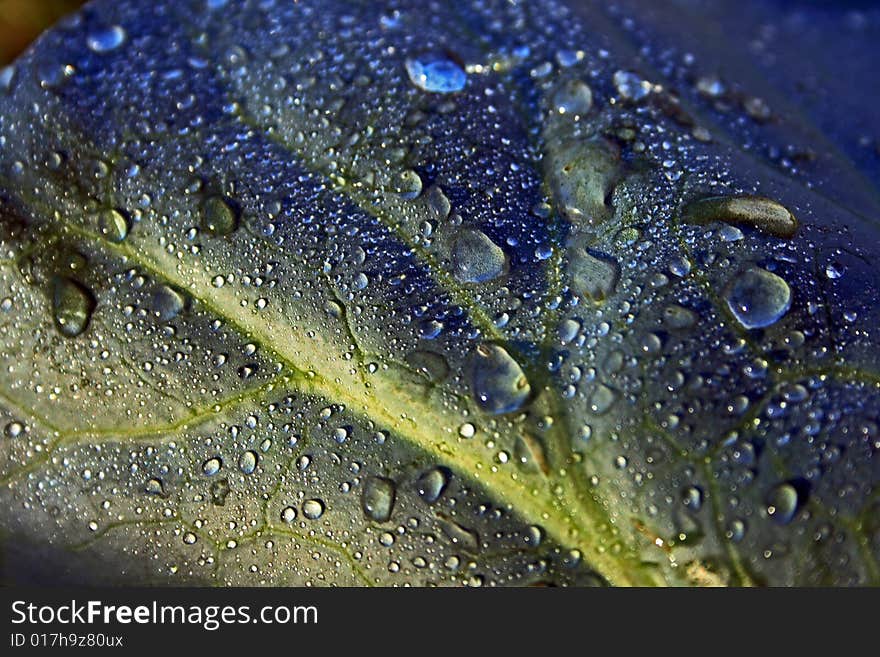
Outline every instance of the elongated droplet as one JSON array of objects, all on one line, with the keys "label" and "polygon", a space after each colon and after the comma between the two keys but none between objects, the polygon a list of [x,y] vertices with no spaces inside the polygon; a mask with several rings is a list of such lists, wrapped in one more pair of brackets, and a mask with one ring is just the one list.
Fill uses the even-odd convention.
[{"label": "elongated droplet", "polygon": [[485,412],[493,414],[501,414],[513,412],[521,408],[529,398],[531,391],[530,385],[521,367],[502,346],[491,344],[484,344],[476,348],[472,354],[472,393],[479,407]]},{"label": "elongated droplet", "polygon": [[794,215],[785,207],[770,199],[754,196],[744,196],[742,197],[710,197],[689,203],[684,209],[683,218],[687,223],[704,224],[714,221],[719,221],[736,225],[746,225],[773,236],[790,239],[798,229],[798,222]]},{"label": "elongated droplet", "polygon": [[85,331],[93,313],[96,303],[92,293],[80,283],[67,277],[55,277],[53,285],[53,317],[56,325],[61,333],[68,337],[76,337]]},{"label": "elongated droplet", "polygon": [[117,25],[95,31],[88,35],[87,40],[88,47],[95,53],[102,54],[114,50],[120,46],[126,41],[127,35],[124,29]]}]

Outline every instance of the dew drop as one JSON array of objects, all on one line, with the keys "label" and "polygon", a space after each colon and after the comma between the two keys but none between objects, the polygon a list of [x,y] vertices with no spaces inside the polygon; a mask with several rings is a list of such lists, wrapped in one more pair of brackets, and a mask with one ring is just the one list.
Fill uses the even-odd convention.
[{"label": "dew drop", "polygon": [[101,54],[112,51],[119,47],[126,41],[127,35],[124,29],[117,25],[95,31],[89,34],[87,38],[87,44],[89,48],[96,53]]},{"label": "dew drop", "polygon": [[286,506],[281,512],[280,516],[282,521],[286,523],[292,523],[296,519],[297,515],[296,509],[292,506]]},{"label": "dew drop", "polygon": [[777,275],[761,268],[754,267],[742,271],[733,278],[725,289],[724,296],[729,309],[740,323],[747,329],[765,328],[775,323],[789,310],[791,303],[791,291],[786,281]]},{"label": "dew drop", "polygon": [[309,499],[304,502],[302,508],[303,514],[307,519],[312,520],[318,519],[323,515],[325,508],[323,501],[319,499]]},{"label": "dew drop", "polygon": [[394,506],[396,494],[396,485],[393,480],[381,477],[370,477],[364,485],[362,497],[362,508],[367,517],[377,522],[386,522],[390,517]]},{"label": "dew drop", "polygon": [[444,468],[437,467],[424,472],[419,478],[417,484],[417,489],[418,493],[423,500],[430,504],[435,503],[441,496],[448,485],[450,476],[449,471]]},{"label": "dew drop", "polygon": [[410,80],[416,87],[424,91],[435,93],[451,93],[461,91],[466,84],[467,76],[464,70],[455,62],[445,56],[426,56],[417,58],[406,59],[405,67]]},{"label": "dew drop", "polygon": [[230,234],[237,228],[239,219],[239,212],[229,199],[218,195],[213,195],[205,199],[201,207],[201,224],[203,229],[210,234],[217,236],[222,236]]},{"label": "dew drop", "polygon": [[107,209],[98,213],[96,217],[96,221],[99,232],[106,239],[112,242],[118,243],[124,241],[129,231],[127,218],[118,210],[114,209]]},{"label": "dew drop", "polygon": [[482,411],[493,414],[501,414],[513,412],[521,408],[527,401],[531,393],[531,388],[529,382],[520,366],[502,346],[491,344],[483,344],[474,349],[471,359],[472,381],[471,379],[473,396]]},{"label": "dew drop", "polygon": [[222,466],[222,462],[220,458],[216,457],[204,461],[202,465],[202,469],[204,474],[208,476],[212,476],[218,473]]},{"label": "dew drop", "polygon": [[452,249],[453,272],[456,279],[465,283],[483,283],[496,278],[503,274],[507,267],[507,257],[502,249],[491,240],[486,234],[479,230],[465,230],[459,234],[454,243]]},{"label": "dew drop", "polygon": [[254,451],[250,450],[244,452],[239,459],[239,469],[245,474],[250,474],[255,471],[258,460],[258,454]]},{"label": "dew drop", "polygon": [[777,486],[771,490],[767,498],[767,505],[766,509],[768,514],[773,520],[779,524],[788,524],[793,518],[798,509],[798,493],[796,488],[790,483],[786,482]]},{"label": "dew drop", "polygon": [[170,286],[163,284],[154,291],[152,299],[152,309],[158,319],[163,322],[168,321],[174,318],[185,308],[186,300],[182,294]]},{"label": "dew drop", "polygon": [[61,333],[68,337],[75,337],[84,332],[87,327],[96,305],[95,299],[90,291],[77,281],[66,277],[55,277],[53,287],[53,317],[56,325]]}]

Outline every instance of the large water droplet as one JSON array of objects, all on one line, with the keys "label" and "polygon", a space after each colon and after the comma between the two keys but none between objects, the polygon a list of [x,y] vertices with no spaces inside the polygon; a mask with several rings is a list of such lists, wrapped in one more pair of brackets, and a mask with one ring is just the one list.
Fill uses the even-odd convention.
[{"label": "large water droplet", "polygon": [[112,242],[118,243],[123,241],[126,237],[128,233],[128,222],[125,216],[119,211],[115,209],[105,209],[97,214],[95,218],[96,223],[101,236]]},{"label": "large water droplet", "polygon": [[84,332],[88,325],[96,304],[94,297],[88,289],[75,280],[65,277],[55,277],[53,285],[53,317],[56,325],[61,333],[68,337],[75,337]]},{"label": "large water droplet", "polygon": [[769,492],[767,499],[767,513],[773,520],[780,524],[787,524],[792,520],[798,508],[799,499],[797,489],[790,483],[786,482],[777,486]]},{"label": "large water droplet", "polygon": [[739,322],[747,329],[763,328],[774,324],[789,310],[791,303],[791,291],[786,281],[777,275],[761,268],[753,267],[740,272],[730,282],[725,290],[724,296],[730,310]]},{"label": "large water droplet", "polygon": [[381,477],[370,477],[364,485],[362,497],[362,508],[367,517],[377,522],[385,522],[390,518],[394,505],[396,494],[396,485],[394,481]]},{"label": "large water droplet", "polygon": [[417,483],[417,489],[419,494],[427,503],[432,504],[438,500],[445,490],[448,484],[450,475],[449,471],[441,467],[437,467],[427,471],[420,476]]},{"label": "large water droplet", "polygon": [[233,232],[238,227],[239,214],[238,210],[231,201],[221,196],[215,195],[205,199],[201,206],[202,222],[202,228],[212,235],[220,236],[227,235]]},{"label": "large water droplet", "polygon": [[152,308],[157,318],[161,321],[168,321],[174,318],[185,308],[186,300],[182,294],[168,285],[163,284],[158,287],[153,294],[152,301]]},{"label": "large water droplet", "polygon": [[465,230],[456,239],[452,248],[453,274],[459,281],[467,283],[482,283],[493,279],[503,274],[507,266],[507,258],[503,250],[492,241],[486,234],[479,230]]},{"label": "large water droplet", "polygon": [[323,515],[325,508],[323,501],[319,499],[309,499],[304,502],[302,508],[303,514],[307,519],[314,520],[318,519]]},{"label": "large water droplet", "polygon": [[258,454],[250,449],[242,454],[239,460],[239,467],[242,472],[249,475],[255,471],[258,460]]},{"label": "large water droplet", "polygon": [[619,267],[616,262],[608,258],[598,258],[580,247],[570,250],[570,272],[573,291],[581,297],[585,297],[597,302],[607,299],[615,290],[619,276]]},{"label": "large water droplet", "polygon": [[521,408],[529,398],[531,391],[530,385],[521,367],[502,346],[491,344],[484,344],[477,347],[472,353],[471,363],[472,371],[472,390],[474,398],[481,409],[487,413],[500,414],[513,412]]},{"label": "large water droplet", "polygon": [[462,90],[466,84],[467,76],[464,70],[455,62],[444,56],[427,56],[407,59],[405,63],[406,70],[410,80],[415,86],[424,91],[438,93],[450,93]]},{"label": "large water droplet", "polygon": [[553,97],[553,109],[560,114],[564,114],[574,116],[582,116],[588,113],[592,106],[593,102],[592,92],[589,86],[580,80],[570,80],[558,89]]},{"label": "large water droplet", "polygon": [[125,30],[121,27],[117,25],[95,31],[89,34],[87,38],[87,44],[90,49],[95,52],[101,54],[114,50],[123,44],[127,37]]}]

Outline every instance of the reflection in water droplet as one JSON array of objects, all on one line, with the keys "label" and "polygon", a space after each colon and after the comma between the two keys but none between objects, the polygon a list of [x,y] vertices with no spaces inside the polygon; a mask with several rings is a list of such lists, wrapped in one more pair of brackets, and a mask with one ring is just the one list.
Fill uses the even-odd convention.
[{"label": "reflection in water droplet", "polygon": [[125,30],[121,26],[113,26],[90,33],[87,38],[87,46],[93,51],[100,54],[114,50],[123,44],[127,37]]},{"label": "reflection in water droplet", "polygon": [[466,84],[467,76],[464,70],[457,64],[448,58],[441,56],[432,57],[426,56],[424,57],[407,59],[405,63],[406,70],[410,80],[415,86],[424,91],[438,93],[450,93],[462,90]]},{"label": "reflection in water droplet", "polygon": [[396,483],[390,479],[379,477],[371,477],[365,482],[362,497],[362,508],[367,517],[377,522],[384,522],[389,519],[393,510],[396,494]]},{"label": "reflection in water droplet", "polygon": [[724,292],[725,299],[730,310],[739,322],[747,329],[763,328],[774,324],[789,310],[791,303],[791,294],[789,286],[784,279],[766,270],[754,267],[741,272],[733,277]]},{"label": "reflection in water droplet", "polygon": [[459,281],[467,283],[483,283],[491,280],[503,274],[507,266],[507,258],[503,250],[490,239],[486,234],[479,230],[465,230],[459,234],[453,245],[452,250],[453,274]]},{"label": "reflection in water droplet", "polygon": [[303,514],[307,519],[314,520],[319,518],[323,515],[325,508],[323,501],[319,499],[309,499],[304,502],[302,508]]},{"label": "reflection in water droplet", "polygon": [[53,317],[56,325],[61,333],[68,337],[75,337],[84,332],[88,325],[96,305],[95,300],[90,291],[77,281],[66,277],[55,277],[53,284]]},{"label": "reflection in water droplet", "polygon": [[513,412],[521,408],[530,396],[531,387],[523,371],[519,365],[502,346],[485,344],[477,347],[472,353],[471,361],[472,375],[472,393],[479,407],[485,412],[493,414],[501,414]]},{"label": "reflection in water droplet", "polygon": [[417,483],[417,490],[422,499],[431,504],[438,500],[445,490],[449,482],[450,474],[445,468],[437,467],[427,471],[420,476]]}]

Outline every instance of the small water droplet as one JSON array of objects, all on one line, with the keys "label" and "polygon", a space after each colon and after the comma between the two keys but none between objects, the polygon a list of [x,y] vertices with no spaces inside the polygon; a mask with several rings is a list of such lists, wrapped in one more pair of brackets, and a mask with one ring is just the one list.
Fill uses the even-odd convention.
[{"label": "small water droplet", "polygon": [[215,457],[205,461],[202,466],[202,469],[205,475],[212,476],[218,473],[222,466],[222,462],[220,458]]},{"label": "small water droplet", "polygon": [[219,195],[213,195],[205,199],[201,207],[201,224],[203,229],[210,234],[217,236],[222,236],[230,234],[237,228],[239,220],[239,213],[238,208],[234,206],[231,200]]},{"label": "small water droplet", "polygon": [[779,524],[787,524],[792,520],[798,509],[799,503],[799,498],[797,490],[791,483],[787,482],[777,486],[770,491],[767,498],[767,505],[766,509],[768,514],[773,520]]}]

